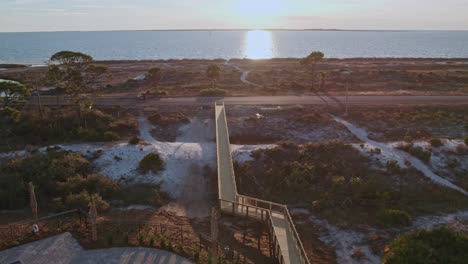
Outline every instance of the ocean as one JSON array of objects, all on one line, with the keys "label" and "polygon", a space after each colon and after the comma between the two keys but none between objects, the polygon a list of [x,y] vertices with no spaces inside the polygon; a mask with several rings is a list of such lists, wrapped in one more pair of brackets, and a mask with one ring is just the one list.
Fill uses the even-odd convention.
[{"label": "ocean", "polygon": [[369,58],[377,57],[460,58],[468,58],[468,31],[109,31],[107,32],[48,32],[26,33],[0,33],[0,63],[44,63],[54,53],[63,50],[80,51],[91,55],[98,60],[133,60],[156,59],[213,59],[250,58],[254,59],[267,58],[294,58],[303,57],[315,50],[323,51],[327,57],[338,58],[364,57]]}]

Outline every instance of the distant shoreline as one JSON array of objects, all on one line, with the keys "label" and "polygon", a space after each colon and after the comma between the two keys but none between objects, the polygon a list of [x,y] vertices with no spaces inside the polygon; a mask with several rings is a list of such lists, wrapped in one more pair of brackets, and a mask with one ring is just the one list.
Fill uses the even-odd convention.
[{"label": "distant shoreline", "polygon": [[[140,59],[142,60],[134,59],[126,59],[104,60],[95,60],[96,63],[107,63],[111,64],[116,63],[155,63],[178,62],[188,61],[197,62],[213,62],[238,61],[275,61],[296,60],[300,60],[301,58],[292,58],[276,58],[260,59],[238,58],[232,58],[228,60],[220,58],[214,59],[205,58],[189,59]],[[425,61],[444,62],[450,62],[452,61],[468,63],[468,57],[451,58],[437,57],[376,57],[372,58],[368,57],[339,58],[331,58],[325,58],[324,61],[357,61],[355,60],[364,61]],[[0,74],[2,70],[24,68],[47,67],[47,64],[39,62],[38,63],[32,62],[12,62],[4,63],[0,62]]]},{"label": "distant shoreline", "polygon": [[467,32],[468,34],[468,29],[464,30],[446,29],[428,29],[424,30],[420,29],[274,29],[276,28],[270,29],[265,29],[142,29],[114,30],[74,30],[52,31],[20,31],[16,32],[12,31],[1,31],[0,34],[7,33],[52,33],[81,32],[147,32],[211,32],[218,32],[222,31],[226,32],[241,31],[241,32],[248,31],[301,31],[307,31],[340,32]]}]

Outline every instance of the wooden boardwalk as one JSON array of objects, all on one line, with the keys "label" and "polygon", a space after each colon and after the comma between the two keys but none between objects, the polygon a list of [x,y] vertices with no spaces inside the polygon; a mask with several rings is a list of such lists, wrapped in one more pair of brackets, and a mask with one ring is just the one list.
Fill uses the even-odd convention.
[{"label": "wooden boardwalk", "polygon": [[223,212],[255,219],[267,222],[270,228],[270,232],[273,236],[273,253],[279,263],[296,264],[305,263],[310,264],[305,252],[286,205],[279,204],[245,196],[238,194],[236,184],[231,154],[227,121],[224,104],[215,104],[215,111],[217,148],[218,181],[219,201],[220,207]]}]

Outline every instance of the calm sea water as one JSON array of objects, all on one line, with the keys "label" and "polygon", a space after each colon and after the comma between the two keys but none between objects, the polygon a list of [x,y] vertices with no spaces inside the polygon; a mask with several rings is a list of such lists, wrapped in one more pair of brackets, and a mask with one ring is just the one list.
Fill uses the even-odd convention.
[{"label": "calm sea water", "polygon": [[0,62],[40,63],[45,61],[54,53],[61,50],[73,50],[87,53],[100,60],[143,59],[221,58],[225,59],[236,58],[245,58],[302,57],[314,50],[321,50],[329,57],[343,58],[356,57],[440,57],[444,58],[463,57],[468,58],[468,31],[116,31],[112,32],[52,32],[30,33],[0,33]]}]

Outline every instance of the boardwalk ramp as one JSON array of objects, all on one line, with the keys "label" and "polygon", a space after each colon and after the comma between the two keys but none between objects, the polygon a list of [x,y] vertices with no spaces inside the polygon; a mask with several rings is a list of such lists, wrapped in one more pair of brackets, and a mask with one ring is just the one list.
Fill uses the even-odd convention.
[{"label": "boardwalk ramp", "polygon": [[229,137],[225,107],[223,103],[216,103],[215,110],[217,153],[218,177],[218,184],[219,204],[222,212],[263,221],[267,223],[273,238],[272,245],[272,251],[275,258],[282,264],[299,264],[301,263],[310,264],[287,207],[288,206],[238,194],[233,166]]}]

